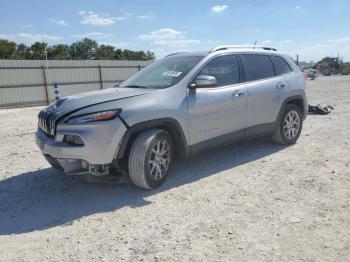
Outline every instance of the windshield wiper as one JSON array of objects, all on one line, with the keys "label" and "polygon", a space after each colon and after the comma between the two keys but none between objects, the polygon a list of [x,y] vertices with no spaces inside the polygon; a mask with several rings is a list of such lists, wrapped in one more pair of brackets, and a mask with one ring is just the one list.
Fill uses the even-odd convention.
[{"label": "windshield wiper", "polygon": [[138,85],[127,85],[122,87],[131,88],[147,88],[149,87]]}]

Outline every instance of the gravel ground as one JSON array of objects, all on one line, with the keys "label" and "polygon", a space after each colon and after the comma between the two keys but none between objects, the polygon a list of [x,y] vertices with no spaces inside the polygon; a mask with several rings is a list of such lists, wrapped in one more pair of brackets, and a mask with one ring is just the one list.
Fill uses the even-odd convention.
[{"label": "gravel ground", "polygon": [[273,144],[267,140],[256,140],[203,153],[190,160],[177,163],[173,168],[166,184],[154,191],[143,191],[128,184],[118,185],[91,184],[68,177],[50,168],[35,145],[33,136],[36,125],[36,116],[40,108],[0,110],[0,261],[350,261],[350,77],[335,76],[318,78],[307,83],[310,103],[331,103],[337,107],[329,116],[308,116],[301,136],[297,144],[287,148]]}]

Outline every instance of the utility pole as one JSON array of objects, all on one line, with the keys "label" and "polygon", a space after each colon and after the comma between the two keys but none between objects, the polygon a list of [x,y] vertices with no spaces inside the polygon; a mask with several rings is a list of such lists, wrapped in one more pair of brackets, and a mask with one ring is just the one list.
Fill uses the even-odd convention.
[{"label": "utility pole", "polygon": [[45,46],[44,52],[45,56],[46,66],[46,70],[48,70],[48,56],[47,47]]},{"label": "utility pole", "polygon": [[44,78],[45,86],[45,90],[47,102],[48,105],[50,103],[49,94],[48,90],[50,90],[50,82],[48,78],[48,57],[47,46],[45,46],[44,52],[45,56],[45,60],[46,64],[44,71]]},{"label": "utility pole", "polygon": [[46,74],[48,82],[49,87],[50,89],[50,83],[49,79],[48,75],[49,77],[48,72],[48,53],[46,45],[45,47],[45,52],[44,50],[45,54],[46,68]]},{"label": "utility pole", "polygon": [[296,63],[299,67],[299,55],[297,53],[296,61]]}]

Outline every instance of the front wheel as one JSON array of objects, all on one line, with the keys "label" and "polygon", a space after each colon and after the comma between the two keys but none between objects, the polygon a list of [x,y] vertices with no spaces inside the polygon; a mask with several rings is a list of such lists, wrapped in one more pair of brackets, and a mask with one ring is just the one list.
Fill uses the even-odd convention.
[{"label": "front wheel", "polygon": [[297,106],[292,104],[288,104],[284,109],[282,116],[279,121],[272,137],[273,141],[280,144],[285,145],[290,145],[296,143],[301,133],[303,121],[302,123],[302,115],[301,110]]},{"label": "front wheel", "polygon": [[150,129],[139,134],[136,138],[132,145],[129,156],[128,163],[129,176],[133,184],[144,189],[152,189],[157,187],[164,183],[170,166],[172,162],[173,154],[173,147],[171,137],[167,131],[160,129]]}]

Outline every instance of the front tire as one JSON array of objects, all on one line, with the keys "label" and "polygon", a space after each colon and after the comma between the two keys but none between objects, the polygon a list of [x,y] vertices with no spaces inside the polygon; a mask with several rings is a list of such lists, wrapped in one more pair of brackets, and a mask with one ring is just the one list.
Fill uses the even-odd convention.
[{"label": "front tire", "polygon": [[150,129],[139,134],[136,138],[132,145],[129,156],[128,163],[129,176],[133,184],[141,188],[148,189],[152,189],[158,187],[163,184],[167,176],[168,171],[173,159],[173,145],[169,133],[161,129]]},{"label": "front tire", "polygon": [[277,125],[273,135],[272,140],[277,143],[284,145],[288,145],[295,144],[301,134],[302,128],[303,123],[301,110],[297,106],[292,104],[288,104],[284,109],[281,117]]}]

